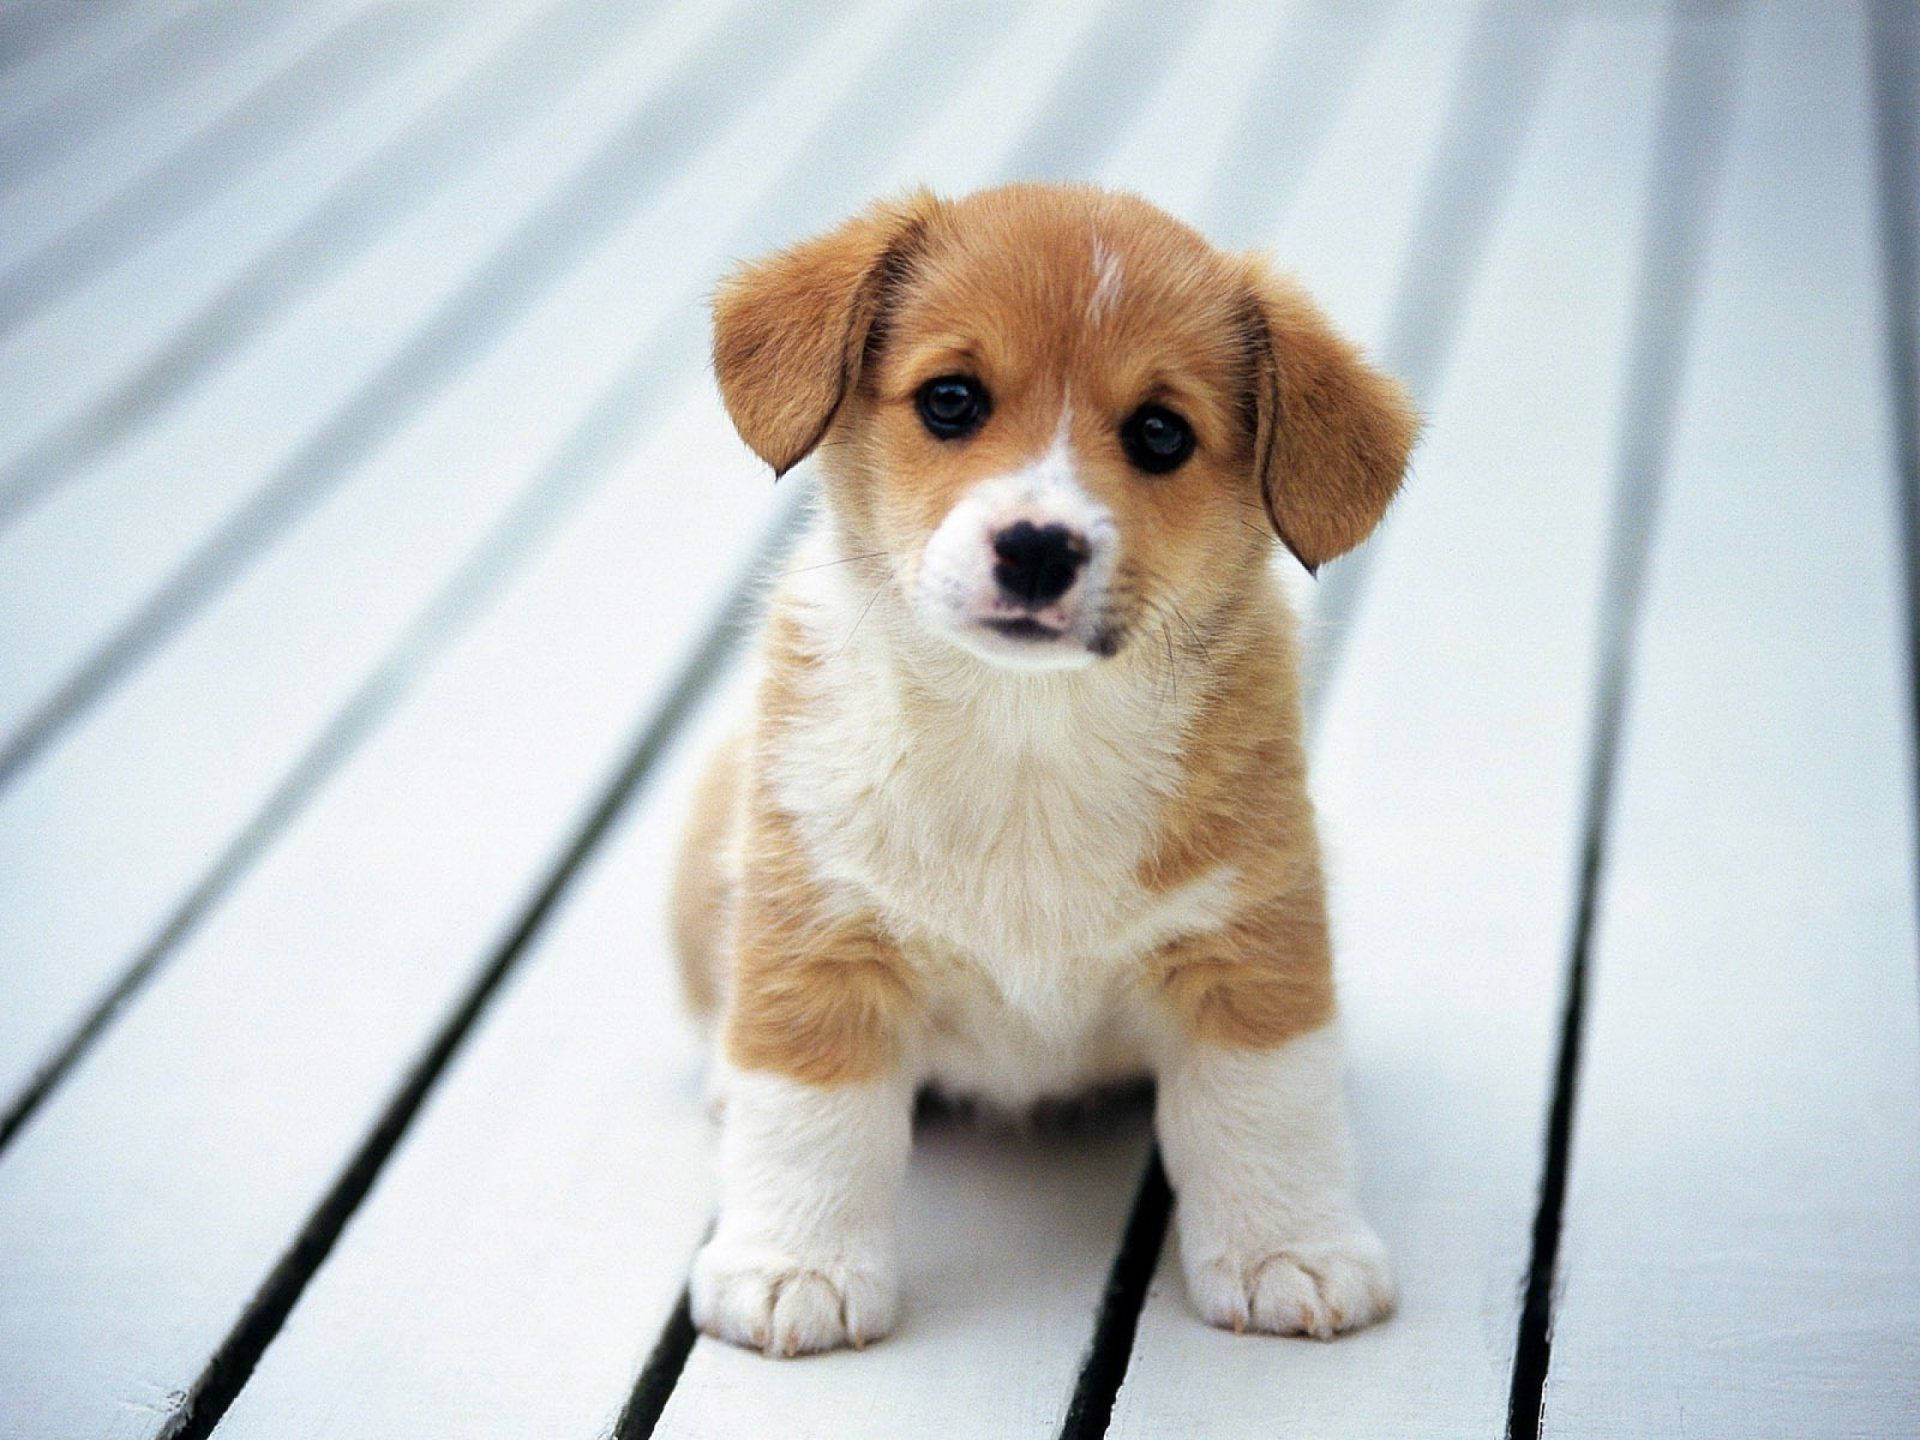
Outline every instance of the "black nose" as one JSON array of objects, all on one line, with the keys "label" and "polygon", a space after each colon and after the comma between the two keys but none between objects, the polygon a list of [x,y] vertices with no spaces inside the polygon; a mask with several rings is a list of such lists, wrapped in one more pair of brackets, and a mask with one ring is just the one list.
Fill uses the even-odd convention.
[{"label": "black nose", "polygon": [[993,547],[998,560],[994,568],[994,578],[1005,594],[1035,609],[1056,600],[1071,587],[1088,554],[1083,540],[1060,524],[1038,526],[1020,520],[994,536]]}]

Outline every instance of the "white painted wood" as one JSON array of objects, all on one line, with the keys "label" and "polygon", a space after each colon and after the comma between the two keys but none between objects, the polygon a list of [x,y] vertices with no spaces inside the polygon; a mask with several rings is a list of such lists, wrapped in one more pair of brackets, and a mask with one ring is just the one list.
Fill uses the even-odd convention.
[{"label": "white painted wood", "polygon": [[717,406],[635,452],[490,614],[441,661],[397,716],[273,851],[0,1159],[0,1410],[29,1435],[161,1435],[183,1405],[182,1395],[344,1163],[570,831],[727,580],[723,566],[696,577],[660,557],[681,542],[724,557],[765,519],[774,497],[751,458],[727,447]]},{"label": "white painted wood", "polygon": [[[650,91],[673,80],[684,60],[723,25],[742,23],[747,7],[705,5],[679,0],[559,105],[381,239],[378,245],[302,303],[168,417],[0,534],[0,704],[0,734],[9,734],[278,467],[288,461],[399,352],[417,328],[472,277],[571,171],[614,133]],[[804,23],[762,17],[749,23],[767,26]]]},{"label": "white painted wood", "polygon": [[102,401],[109,387],[150,356],[326,198],[329,190],[392,135],[466,81],[471,68],[514,30],[528,4],[482,6],[479,17],[458,24],[442,11],[427,11],[406,44],[394,46],[393,63],[375,72],[364,86],[340,97],[336,106],[286,149],[266,159],[242,182],[177,224],[144,238],[142,246],[121,262],[0,337],[0,376],[18,381],[0,388],[0,506],[13,478],[12,466],[33,443]]},{"label": "white painted wood", "polygon": [[[191,629],[85,718],[63,742],[0,794],[0,881],[16,899],[0,912],[0,1109],[15,1095],[171,913],[332,715],[491,528],[503,522],[527,482],[640,346],[657,345],[662,326],[697,331],[701,298],[728,254],[727,236],[780,171],[785,148],[767,145],[747,118],[591,258],[466,378],[418,416],[299,531],[219,599]],[[833,90],[790,82],[790,141],[806,134],[800,105],[827,106]],[[632,401],[664,406],[680,379],[671,371]]]},{"label": "white painted wood", "polygon": [[106,66],[125,61],[171,22],[209,0],[154,0],[150,3],[96,4],[86,0],[55,0],[28,24],[35,31],[24,54],[9,48],[0,57],[0,128],[44,108],[55,107],[76,87],[83,87]]},{"label": "white painted wood", "polygon": [[[101,68],[46,113],[21,117],[14,125],[0,127],[0,142],[17,145],[28,169],[0,163],[0,274],[164,163],[279,72],[326,43],[345,21],[374,8],[370,0],[324,0],[299,7],[211,5],[155,35],[149,44]],[[164,63],[169,51],[186,41],[198,53],[191,64]]]},{"label": "white painted wood", "polygon": [[[1424,179],[1434,162],[1474,16],[1474,6],[1419,4],[1392,11],[1373,50],[1366,56],[1343,108],[1346,121],[1333,126],[1298,180],[1293,203],[1281,213],[1276,233],[1261,246],[1276,265],[1299,278],[1341,332],[1362,341],[1377,360],[1388,322],[1388,310],[1416,223]],[[1317,583],[1284,551],[1274,559],[1312,651],[1329,644]]]},{"label": "white painted wood", "polygon": [[1703,287],[1641,621],[1594,941],[1545,1415],[1549,1436],[1890,1436],[1920,1434],[1920,1009],[1916,1004],[1914,777],[1892,418],[1885,376],[1865,34],[1855,6],[1802,3],[1759,11]]},{"label": "white painted wood", "polygon": [[1226,152],[1250,107],[1264,102],[1279,48],[1301,24],[1308,4],[1239,2],[1213,5],[1202,17],[1189,44],[1175,60],[1179,68],[1148,96],[1117,139],[1106,169],[1129,189],[1195,225],[1205,224],[1199,208],[1218,167],[1214,158]]},{"label": "white painted wood", "polygon": [[1390,1322],[1329,1344],[1232,1335],[1205,1327],[1188,1302],[1171,1233],[1145,1307],[1110,1433],[1116,1436],[1235,1434],[1489,1436],[1501,1434],[1539,1170],[1572,905],[1619,410],[1664,46],[1659,16],[1582,16],[1567,35],[1462,321],[1456,350],[1395,523],[1384,535],[1320,732],[1313,774],[1327,842],[1363,1208],[1385,1237],[1402,1290],[1401,1310]]},{"label": "white painted wood", "polygon": [[[686,1265],[709,1220],[709,1126],[703,1097],[705,1048],[678,1007],[662,907],[677,838],[674,827],[705,754],[683,741],[579,880],[572,896],[475,1033],[217,1432],[220,1437],[313,1437],[587,1437],[607,1434],[682,1284]],[[744,699],[737,683],[713,709],[721,714]]]}]

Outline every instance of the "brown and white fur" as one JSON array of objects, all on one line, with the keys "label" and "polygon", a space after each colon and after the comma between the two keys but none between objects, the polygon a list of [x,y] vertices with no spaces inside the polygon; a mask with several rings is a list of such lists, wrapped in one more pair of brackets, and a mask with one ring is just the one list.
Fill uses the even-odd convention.
[{"label": "brown and white fur", "polygon": [[[1352,1198],[1321,865],[1305,778],[1294,622],[1267,563],[1277,535],[1310,569],[1364,539],[1398,486],[1416,424],[1399,388],[1367,367],[1303,296],[1252,258],[1225,254],[1142,200],[1085,188],[1014,186],[950,202],[919,193],[735,274],[715,300],[715,365],[739,433],[779,473],[818,450],[825,502],[772,599],[753,714],[710,763],[684,844],[673,914],[689,1000],[720,1019],[721,1210],[692,1274],[692,1314],[706,1332],[781,1355],[862,1343],[886,1334],[897,1313],[894,1219],[916,1091],[927,1086],[1012,1107],[1150,1074],[1191,1298],[1219,1326],[1325,1337],[1385,1315],[1394,1298],[1382,1248]],[[1192,454],[1165,474],[1142,469],[1122,438],[1146,404],[1190,427]],[[970,384],[979,423],[943,439],[923,413],[930,381]],[[1052,546],[1053,583],[1007,546],[1021,522]]]}]

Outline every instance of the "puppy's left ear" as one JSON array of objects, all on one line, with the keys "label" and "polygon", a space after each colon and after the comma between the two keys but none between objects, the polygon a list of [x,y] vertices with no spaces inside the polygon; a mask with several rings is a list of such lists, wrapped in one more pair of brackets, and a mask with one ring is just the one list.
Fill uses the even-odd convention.
[{"label": "puppy's left ear", "polygon": [[1368,365],[1357,348],[1335,333],[1323,314],[1299,289],[1254,261],[1250,266],[1249,342],[1252,375],[1256,470],[1265,507],[1280,538],[1310,572],[1359,544],[1374,528],[1398,488],[1418,429],[1418,418],[1401,385]]},{"label": "puppy's left ear", "polygon": [[715,372],[726,408],[744,442],[781,476],[820,445],[847,394],[855,387],[890,286],[903,274],[938,202],[922,190],[899,202],[877,205],[832,232],[738,269],[722,283],[713,301]]}]

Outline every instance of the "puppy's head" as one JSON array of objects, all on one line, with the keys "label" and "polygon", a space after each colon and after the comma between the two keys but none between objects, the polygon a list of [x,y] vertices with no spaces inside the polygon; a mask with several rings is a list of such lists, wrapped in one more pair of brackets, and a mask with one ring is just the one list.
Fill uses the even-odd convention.
[{"label": "puppy's head", "polygon": [[1401,478],[1416,421],[1399,387],[1367,366],[1303,295],[1250,258],[1225,254],[1141,199],[1087,188],[1012,186],[948,203],[923,193],[871,210],[834,232],[736,272],[715,298],[715,367],[725,403],[745,442],[781,474],[819,447],[835,512],[862,550],[878,556],[919,622],[986,660],[1020,668],[1060,668],[1114,655],[1148,625],[1197,625],[1244,588],[1277,537],[1310,569],[1358,544],[1375,525]]}]

